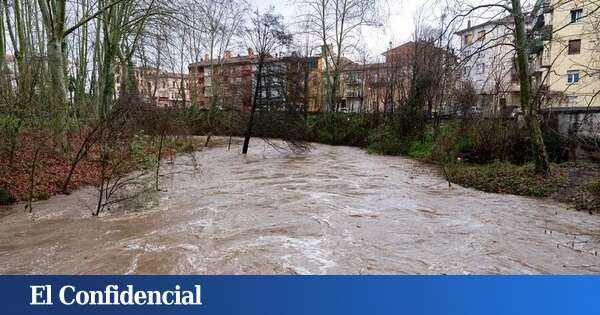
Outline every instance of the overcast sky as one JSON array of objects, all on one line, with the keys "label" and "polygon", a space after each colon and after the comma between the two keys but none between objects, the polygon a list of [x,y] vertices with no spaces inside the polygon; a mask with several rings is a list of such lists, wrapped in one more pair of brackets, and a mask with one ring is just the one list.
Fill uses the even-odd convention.
[{"label": "overcast sky", "polygon": [[[387,50],[391,40],[393,46],[397,46],[405,42],[410,40],[414,27],[414,17],[419,7],[427,3],[427,0],[388,0],[386,6],[386,10],[389,14],[389,19],[383,28],[363,30],[363,34],[362,38],[373,55],[378,55]],[[252,4],[262,9],[266,9],[270,6],[274,6],[277,12],[283,15],[287,23],[292,22],[296,17],[296,13],[298,10],[293,1],[287,0],[249,0]]]}]

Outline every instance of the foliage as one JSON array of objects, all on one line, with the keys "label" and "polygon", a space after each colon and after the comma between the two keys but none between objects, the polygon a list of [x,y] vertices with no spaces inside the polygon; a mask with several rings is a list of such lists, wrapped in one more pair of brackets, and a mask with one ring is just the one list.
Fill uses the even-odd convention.
[{"label": "foliage", "polygon": [[600,177],[596,177],[586,183],[586,184],[579,188],[574,197],[571,198],[573,203],[575,207],[578,211],[586,211],[590,213],[596,212],[600,212]]},{"label": "foliage", "polygon": [[16,200],[15,198],[10,191],[8,191],[0,187],[0,205],[9,205],[15,202]]},{"label": "foliage", "polygon": [[408,149],[407,155],[412,158],[424,161],[432,161],[434,148],[435,143],[431,134],[428,134],[423,140],[413,141],[410,145]]},{"label": "foliage", "polygon": [[556,129],[544,124],[542,126],[542,130],[543,138],[548,156],[549,160],[554,163],[564,163],[569,161],[569,151],[572,146],[571,140],[567,137],[559,133]]},{"label": "foliage", "polygon": [[0,139],[2,139],[0,143],[0,153],[4,153],[8,155],[11,162],[14,158],[14,154],[15,148],[17,144],[18,138],[22,128],[22,122],[19,118],[14,115],[0,113]]},{"label": "foliage", "polygon": [[494,163],[482,165],[467,165],[460,163],[452,164],[447,167],[447,172],[449,177],[452,182],[481,190],[487,192],[542,197],[547,197],[557,190],[558,186],[563,180],[560,172],[556,169],[547,177],[536,175],[534,165],[530,163],[522,166],[516,165],[506,162],[494,162]]},{"label": "foliage", "polygon": [[369,133],[374,125],[373,121],[374,117],[369,115],[334,113],[323,113],[309,116],[308,125],[308,136],[310,141],[334,145],[364,146],[368,143]]},{"label": "foliage", "polygon": [[447,124],[441,128],[436,143],[434,155],[436,160],[445,163],[453,162],[460,159],[466,162],[478,163],[483,164],[490,163],[497,160],[502,161],[509,161],[513,163],[520,164],[526,163],[531,157],[530,146],[524,131],[516,120],[477,118],[478,119],[470,118],[464,120],[452,122]]},{"label": "foliage", "polygon": [[406,143],[399,138],[395,129],[389,126],[382,126],[372,131],[368,139],[368,143],[367,149],[370,153],[374,153],[388,155],[399,155],[407,153],[407,148]]}]

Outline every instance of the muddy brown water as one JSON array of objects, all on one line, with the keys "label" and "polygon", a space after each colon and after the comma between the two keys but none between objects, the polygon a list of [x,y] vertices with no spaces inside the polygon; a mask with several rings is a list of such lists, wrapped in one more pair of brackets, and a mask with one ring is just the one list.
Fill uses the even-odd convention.
[{"label": "muddy brown water", "polygon": [[600,272],[600,217],[577,212],[553,201],[485,193],[456,186],[450,188],[434,168],[404,158],[375,156],[356,148],[316,145],[306,154],[280,153],[253,139],[251,153],[246,157],[220,146],[196,153],[194,159],[184,155],[163,167],[162,192],[149,195],[106,212],[98,219],[90,215],[96,192],[90,188],[35,203],[33,215],[25,213],[22,204],[0,210],[0,274],[363,274],[591,274]]}]

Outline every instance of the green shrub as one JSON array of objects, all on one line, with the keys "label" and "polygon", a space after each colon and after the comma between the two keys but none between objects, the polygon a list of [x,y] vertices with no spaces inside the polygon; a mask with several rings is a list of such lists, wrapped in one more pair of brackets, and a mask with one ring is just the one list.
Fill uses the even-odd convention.
[{"label": "green shrub", "polygon": [[0,142],[0,149],[9,153],[12,155],[16,145],[22,128],[22,121],[17,117],[13,115],[9,114],[0,114],[0,136],[2,140]]},{"label": "green shrub", "polygon": [[310,141],[334,145],[363,146],[368,143],[369,133],[374,124],[370,115],[353,114],[337,113],[323,113],[309,116],[308,127],[308,140]]},{"label": "green shrub", "polygon": [[15,202],[16,200],[15,198],[9,191],[2,188],[0,188],[0,205],[9,205]]},{"label": "green shrub", "polygon": [[451,181],[460,185],[475,188],[487,192],[542,197],[547,197],[558,189],[559,184],[564,180],[559,171],[553,171],[551,175],[547,177],[541,176],[535,174],[535,169],[533,164],[519,165],[515,165],[508,162],[494,162],[494,163],[482,165],[469,165],[461,163],[451,164],[447,165],[447,172]]},{"label": "green shrub", "polygon": [[423,140],[417,141],[413,141],[409,146],[407,153],[409,157],[420,160],[431,161],[433,156],[434,144],[435,144],[431,135],[427,135]]},{"label": "green shrub", "polygon": [[575,207],[579,211],[586,211],[591,214],[595,212],[600,212],[600,178],[597,177],[580,187],[571,199]]},{"label": "green shrub", "polygon": [[524,164],[531,160],[530,144],[523,129],[516,120],[493,118],[477,118],[451,122],[442,127],[437,137],[433,155],[436,160],[445,163],[452,163],[458,159],[468,162],[482,164],[487,164],[496,161],[507,161],[517,164]]},{"label": "green shrub", "polygon": [[549,160],[555,163],[564,163],[569,161],[569,152],[571,145],[569,138],[561,134],[551,127],[546,124],[542,124],[542,134]]},{"label": "green shrub", "polygon": [[406,154],[407,150],[407,146],[405,144],[397,135],[396,131],[389,126],[385,126],[372,130],[368,139],[368,144],[367,148],[368,152],[373,153],[387,155],[397,155]]},{"label": "green shrub", "polygon": [[464,152],[469,151],[472,146],[470,138],[462,136],[461,133],[462,133],[460,123],[456,121],[450,122],[441,126],[432,149],[432,159],[442,163],[454,163]]},{"label": "green shrub", "polygon": [[594,193],[600,194],[600,178],[596,178],[584,185],[584,189],[587,191]]}]

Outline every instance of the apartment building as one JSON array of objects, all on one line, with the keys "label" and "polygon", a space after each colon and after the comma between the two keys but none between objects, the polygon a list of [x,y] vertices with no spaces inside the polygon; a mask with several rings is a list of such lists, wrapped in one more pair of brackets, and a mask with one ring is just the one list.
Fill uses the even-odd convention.
[{"label": "apartment building", "polygon": [[[542,110],[548,110],[565,112],[600,109],[600,45],[599,25],[600,17],[599,3],[589,0],[539,0],[526,19],[530,43],[529,48],[534,87],[540,87],[539,92],[543,95]],[[464,67],[463,78],[472,82],[480,96],[479,106],[492,110],[518,108],[520,103],[520,91],[514,59],[515,55],[514,49],[508,45],[514,42],[514,37],[510,30],[513,24],[512,17],[508,17],[473,26],[469,24],[467,28],[456,33],[461,39],[461,57]]]},{"label": "apartment building", "polygon": [[520,88],[514,61],[515,53],[511,45],[514,40],[511,29],[513,24],[512,19],[508,17],[474,25],[468,22],[467,28],[456,33],[461,38],[461,46],[459,54],[463,70],[462,77],[470,82],[479,96],[478,104],[473,104],[473,110],[489,113],[506,113],[511,112],[520,107]]},{"label": "apartment building", "polygon": [[[233,56],[228,50],[222,58],[211,60],[209,55],[205,54],[204,58],[199,62],[190,64],[188,67],[190,75],[192,79],[192,94],[195,101],[201,109],[209,109],[214,101],[222,110],[223,104],[227,107],[247,110],[251,107],[252,91],[252,77],[255,70],[254,63],[255,55],[250,48],[247,56]],[[214,97],[219,96],[219,101]]]},{"label": "apartment building", "polygon": [[598,29],[600,16],[600,4],[595,1],[587,0],[544,0],[539,3],[536,30],[540,34],[537,53],[535,60],[534,68],[537,72],[537,80],[550,91],[561,97],[548,104],[551,108],[561,110],[583,108],[600,107],[600,50],[600,29]]},{"label": "apartment building", "polygon": [[[253,103],[258,67],[258,57],[252,49],[248,49],[248,54],[235,56],[230,52],[226,52],[222,58],[210,60],[209,56],[205,55],[201,62],[189,64],[189,70],[192,80],[192,95],[202,109],[208,109],[213,101],[220,109],[231,109],[249,111]],[[309,111],[318,111],[321,106],[321,77],[319,69],[320,64],[317,57],[301,58],[295,55],[282,57],[278,56],[268,56],[263,64],[262,79],[258,95],[257,104],[259,110],[281,110],[286,106],[295,106],[299,108],[306,104]]]},{"label": "apartment building", "polygon": [[[412,84],[414,67],[418,67],[421,72],[428,72],[433,70],[434,64],[439,65],[445,63],[436,59],[450,56],[449,52],[434,46],[431,42],[420,41],[422,42],[408,42],[383,53],[385,61],[381,63],[366,63],[362,64],[350,63],[343,68],[340,84],[340,110],[344,112],[368,112],[372,113],[379,112],[393,112],[408,98]],[[441,108],[428,108],[429,111],[441,110]]]},{"label": "apartment building", "polygon": [[546,99],[543,105],[542,111],[555,122],[558,130],[566,134],[575,132],[580,135],[596,137],[600,136],[600,2],[589,0],[539,0],[533,13],[537,20],[533,29],[535,41],[532,46],[532,67],[535,77],[534,81],[543,90]]},{"label": "apartment building", "polygon": [[[184,106],[190,101],[189,78],[187,74],[175,73],[167,72],[156,68],[148,67],[134,67],[134,77],[140,96],[148,101],[153,103],[160,107],[171,107]],[[119,95],[121,88],[122,76],[119,70],[115,77],[115,94]]]}]

